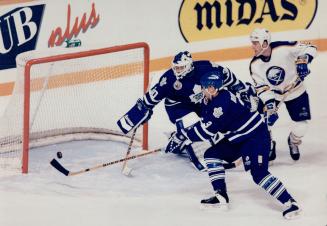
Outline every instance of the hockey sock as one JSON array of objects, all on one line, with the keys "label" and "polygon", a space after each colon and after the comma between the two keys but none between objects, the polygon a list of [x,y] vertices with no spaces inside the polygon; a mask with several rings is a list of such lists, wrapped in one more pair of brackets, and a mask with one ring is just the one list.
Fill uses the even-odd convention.
[{"label": "hockey sock", "polygon": [[297,145],[301,144],[301,139],[306,133],[308,129],[308,121],[298,121],[300,122],[295,122],[291,132],[290,135],[290,141],[295,144]]},{"label": "hockey sock", "polygon": [[277,178],[269,173],[257,184],[261,187],[268,193],[279,201],[284,204],[285,203],[292,198],[290,194],[289,194],[281,181]]},{"label": "hockey sock", "polygon": [[226,191],[225,174],[225,170],[223,165],[223,161],[219,159],[215,158],[206,158],[203,160],[205,160],[207,168],[208,175],[214,190],[216,191],[220,190],[222,191]]}]

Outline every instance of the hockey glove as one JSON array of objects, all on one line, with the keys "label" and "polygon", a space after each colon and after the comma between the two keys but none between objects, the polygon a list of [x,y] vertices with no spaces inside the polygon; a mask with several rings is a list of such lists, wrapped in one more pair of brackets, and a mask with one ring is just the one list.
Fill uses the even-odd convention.
[{"label": "hockey glove", "polygon": [[276,104],[274,100],[273,100],[266,102],[264,114],[265,120],[268,126],[273,126],[275,122],[276,122],[279,117],[277,111],[277,109]]},{"label": "hockey glove", "polygon": [[256,111],[258,107],[259,98],[258,97],[256,93],[255,89],[250,83],[246,83],[246,88],[239,93],[240,98],[246,107],[252,112]]},{"label": "hockey glove", "polygon": [[182,153],[183,149],[186,145],[188,145],[192,143],[187,137],[184,130],[180,132],[174,132],[169,139],[165,151],[167,153],[169,152],[177,154]]},{"label": "hockey glove", "polygon": [[295,64],[296,62],[297,73],[300,78],[302,81],[304,80],[306,76],[310,74],[310,70],[308,68],[309,57],[306,53],[305,55],[299,56],[296,61]]},{"label": "hockey glove", "polygon": [[152,109],[148,107],[142,99],[138,99],[135,105],[124,115],[117,121],[117,124],[124,134],[126,134],[138,127],[138,126],[147,122],[151,117],[153,113]]}]

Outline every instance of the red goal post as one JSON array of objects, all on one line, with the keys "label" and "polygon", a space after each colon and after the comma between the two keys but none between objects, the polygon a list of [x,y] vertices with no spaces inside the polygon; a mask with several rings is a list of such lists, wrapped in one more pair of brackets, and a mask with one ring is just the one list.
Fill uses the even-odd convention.
[{"label": "red goal post", "polygon": [[[52,137],[75,134],[92,133],[91,137],[100,133],[108,134],[123,137],[122,133],[114,125],[120,116],[129,110],[133,103],[147,91],[149,83],[149,46],[145,43],[134,43],[130,44],[103,48],[85,50],[77,48],[67,49],[54,53],[50,49],[49,53],[39,55],[36,50],[30,54],[26,53],[17,60],[17,68],[22,67],[24,75],[23,92],[22,148],[22,172],[27,174],[29,163],[29,151],[31,147],[31,141],[38,140],[42,137],[51,138],[50,144],[56,143]],[[143,149],[148,150],[148,127],[146,123],[140,131],[140,139]],[[81,140],[84,138],[78,137],[70,140]],[[49,145],[46,141],[40,145]],[[85,139],[91,139],[87,135]]]}]

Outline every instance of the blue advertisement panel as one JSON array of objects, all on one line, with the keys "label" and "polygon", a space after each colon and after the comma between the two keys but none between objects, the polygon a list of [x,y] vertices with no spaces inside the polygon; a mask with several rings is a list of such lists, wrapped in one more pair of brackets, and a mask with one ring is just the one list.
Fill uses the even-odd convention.
[{"label": "blue advertisement panel", "polygon": [[16,67],[15,59],[18,54],[27,51],[35,49],[44,11],[45,5],[44,4],[40,5],[36,5],[32,6],[21,7],[14,9],[7,13],[0,16],[0,70],[12,68]]}]

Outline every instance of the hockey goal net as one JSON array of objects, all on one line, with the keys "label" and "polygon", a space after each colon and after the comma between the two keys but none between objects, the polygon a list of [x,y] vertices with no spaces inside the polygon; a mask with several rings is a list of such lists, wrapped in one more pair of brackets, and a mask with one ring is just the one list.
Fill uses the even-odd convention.
[{"label": "hockey goal net", "polygon": [[[115,122],[134,105],[137,99],[142,96],[148,87],[149,77],[149,46],[145,43],[135,43],[126,45],[95,49],[68,48],[50,49],[44,52],[36,51],[26,52],[17,56],[17,77],[12,95],[4,114],[0,119],[0,167],[12,170],[20,170],[24,173],[28,173],[29,150],[34,147],[75,140],[94,139],[116,140],[129,142],[129,138],[123,135]],[[142,129],[138,129],[136,137],[143,149],[147,149],[148,136],[146,124]]]}]

